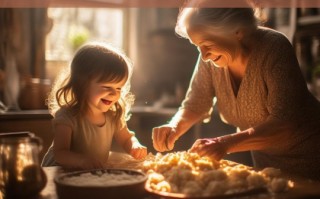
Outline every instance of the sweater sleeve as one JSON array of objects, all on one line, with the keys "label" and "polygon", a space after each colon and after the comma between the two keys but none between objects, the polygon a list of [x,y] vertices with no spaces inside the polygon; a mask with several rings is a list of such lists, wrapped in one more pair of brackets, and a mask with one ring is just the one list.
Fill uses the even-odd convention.
[{"label": "sweater sleeve", "polygon": [[267,54],[266,63],[267,63],[264,69],[264,77],[266,84],[268,92],[267,103],[267,108],[270,114],[269,117],[283,120],[291,121],[299,118],[299,113],[304,103],[304,98],[307,94],[307,87],[301,72],[294,50],[291,44],[284,35],[280,34],[274,35],[270,43],[270,47]]},{"label": "sweater sleeve", "polygon": [[185,98],[180,109],[186,109],[196,113],[203,114],[207,114],[213,105],[213,99],[215,96],[215,92],[212,79],[212,75],[211,66],[203,61],[199,55],[199,57],[197,63],[194,70],[188,90]]}]

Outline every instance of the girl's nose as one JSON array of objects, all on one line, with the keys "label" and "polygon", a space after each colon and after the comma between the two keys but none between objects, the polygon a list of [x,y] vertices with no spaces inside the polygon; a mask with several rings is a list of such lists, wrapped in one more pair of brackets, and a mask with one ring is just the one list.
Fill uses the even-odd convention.
[{"label": "girl's nose", "polygon": [[114,96],[117,94],[117,90],[115,89],[111,89],[109,93],[109,95]]}]

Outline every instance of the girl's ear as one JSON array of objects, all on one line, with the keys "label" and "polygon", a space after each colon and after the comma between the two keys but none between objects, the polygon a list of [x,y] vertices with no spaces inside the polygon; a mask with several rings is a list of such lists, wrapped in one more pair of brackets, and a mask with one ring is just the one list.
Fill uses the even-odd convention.
[{"label": "girl's ear", "polygon": [[242,28],[238,28],[235,33],[235,35],[238,41],[241,41],[242,40],[244,36],[244,32]]}]

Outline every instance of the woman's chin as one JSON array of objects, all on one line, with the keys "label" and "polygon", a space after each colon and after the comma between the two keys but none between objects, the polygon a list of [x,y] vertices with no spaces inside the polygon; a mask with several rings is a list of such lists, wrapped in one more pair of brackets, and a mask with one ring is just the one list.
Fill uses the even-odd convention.
[{"label": "woman's chin", "polygon": [[222,68],[227,67],[227,63],[225,61],[221,60],[221,56],[217,61],[214,61],[210,59],[205,61],[211,63],[213,65],[218,68]]},{"label": "woman's chin", "polygon": [[221,63],[212,62],[215,67],[219,68],[223,68],[227,67],[227,64]]}]

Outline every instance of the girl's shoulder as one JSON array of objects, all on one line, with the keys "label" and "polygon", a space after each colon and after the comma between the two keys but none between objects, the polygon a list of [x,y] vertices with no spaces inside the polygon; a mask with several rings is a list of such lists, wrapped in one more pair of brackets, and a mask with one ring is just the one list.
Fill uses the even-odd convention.
[{"label": "girl's shoulder", "polygon": [[72,114],[72,110],[69,108],[65,107],[61,107],[60,109],[56,111],[55,115],[55,119],[56,117],[67,116],[71,116]]},{"label": "girl's shoulder", "polygon": [[61,108],[56,112],[54,117],[53,120],[56,123],[75,123],[77,119],[76,115],[74,114],[70,108],[67,108],[63,107]]}]

